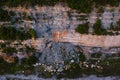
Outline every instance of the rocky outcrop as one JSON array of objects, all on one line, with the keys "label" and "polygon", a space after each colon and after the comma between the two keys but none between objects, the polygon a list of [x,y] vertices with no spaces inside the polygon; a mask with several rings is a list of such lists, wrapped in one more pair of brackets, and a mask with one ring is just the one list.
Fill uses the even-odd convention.
[{"label": "rocky outcrop", "polygon": [[55,32],[53,33],[54,41],[61,42],[68,42],[79,45],[93,47],[119,47],[120,45],[120,40],[119,42],[120,38],[120,35],[116,36],[101,36],[93,35],[81,34],[73,32],[74,33],[68,33],[64,31],[62,32]]},{"label": "rocky outcrop", "polygon": [[[104,12],[104,13],[101,18],[98,14],[93,12],[89,15],[89,14],[80,13],[80,14],[78,13],[74,10],[72,10],[66,6],[56,5],[52,7],[50,6],[46,6],[38,7],[40,6],[25,8],[21,7],[13,8],[4,8],[9,11],[13,11],[14,15],[12,15],[12,25],[16,27],[23,27],[28,28],[30,27],[36,30],[38,37],[36,40],[28,40],[24,41],[24,42],[34,46],[37,50],[38,54],[37,52],[36,54],[39,59],[39,62],[47,64],[54,64],[57,68],[59,63],[61,67],[62,66],[66,63],[65,62],[73,60],[77,62],[78,60],[78,53],[76,50],[76,49],[75,45],[79,45],[79,47],[84,46],[86,46],[86,48],[93,47],[119,47],[120,45],[120,41],[119,43],[120,37],[120,36],[106,36],[88,35],[75,33],[74,30],[78,25],[78,24],[82,24],[88,22],[92,25],[96,22],[97,18],[99,18],[102,20],[103,24],[104,22],[109,24],[109,21],[111,21],[111,16],[109,19],[109,13]],[[111,14],[114,14],[114,19],[116,22],[119,18],[119,12],[116,12]],[[89,49],[84,49],[84,53],[88,53]],[[97,51],[98,50],[93,50],[93,52]],[[107,17],[103,17],[106,15],[107,15]],[[100,50],[102,51],[101,48]],[[2,22],[1,24],[3,24]],[[115,17],[116,16],[118,17]],[[83,50],[83,47],[82,48]]]}]

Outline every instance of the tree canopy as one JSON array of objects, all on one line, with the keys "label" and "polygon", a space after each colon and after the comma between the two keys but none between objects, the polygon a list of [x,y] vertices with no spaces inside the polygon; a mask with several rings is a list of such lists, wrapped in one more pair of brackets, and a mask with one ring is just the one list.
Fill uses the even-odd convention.
[{"label": "tree canopy", "polygon": [[79,10],[82,12],[90,12],[91,11],[91,7],[95,4],[97,7],[107,5],[108,4],[112,6],[118,6],[120,4],[120,0],[8,0],[10,1],[6,0],[2,0],[0,3],[0,6],[4,6],[15,7],[20,5],[23,6],[31,6],[40,5],[41,6],[46,5],[53,6],[57,3],[61,2],[66,4],[71,8]]},{"label": "tree canopy", "polygon": [[83,34],[88,34],[88,30],[89,28],[88,24],[80,24],[75,30],[75,31],[80,33]]},{"label": "tree canopy", "polygon": [[31,39],[32,37],[36,38],[36,34],[34,30],[35,29],[31,29],[28,31],[17,29],[15,27],[9,26],[4,26],[4,25],[0,27],[0,39],[5,40],[22,40]]},{"label": "tree canopy", "polygon": [[101,20],[98,19],[94,25],[93,27],[94,31],[94,34],[97,35],[106,35],[106,33],[107,33],[105,29],[103,29],[101,24]]}]

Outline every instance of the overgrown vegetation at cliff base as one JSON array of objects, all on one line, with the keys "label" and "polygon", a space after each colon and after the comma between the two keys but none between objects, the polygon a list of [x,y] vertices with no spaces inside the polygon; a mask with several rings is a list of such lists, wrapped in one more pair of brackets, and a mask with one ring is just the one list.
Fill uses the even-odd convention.
[{"label": "overgrown vegetation at cliff base", "polygon": [[33,64],[35,64],[36,63],[38,59],[33,55],[31,56],[27,57],[29,58],[24,58],[20,59],[17,57],[15,57],[15,59],[13,63],[9,63],[5,61],[4,61],[2,57],[0,57],[0,67],[1,71],[0,69],[0,75],[7,74],[5,73],[10,74],[23,73],[27,75],[30,74],[34,73],[34,68]]},{"label": "overgrown vegetation at cliff base", "polygon": [[32,37],[36,38],[36,33],[34,29],[29,29],[29,31],[18,29],[14,27],[10,26],[0,26],[0,39],[3,40],[22,40],[31,39]]}]

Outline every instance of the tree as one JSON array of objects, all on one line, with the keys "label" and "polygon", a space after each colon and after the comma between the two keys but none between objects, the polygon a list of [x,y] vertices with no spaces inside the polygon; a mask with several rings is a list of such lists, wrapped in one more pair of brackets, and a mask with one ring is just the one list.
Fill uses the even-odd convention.
[{"label": "tree", "polygon": [[6,53],[11,55],[16,52],[16,49],[15,48],[7,47],[2,49],[4,50],[2,52]]},{"label": "tree", "polygon": [[29,32],[30,36],[36,38],[36,33],[34,29],[30,29]]},{"label": "tree", "polygon": [[4,10],[1,8],[0,9],[0,21],[10,21],[10,16],[8,11]]},{"label": "tree", "polygon": [[75,30],[75,31],[80,33],[83,34],[88,34],[88,30],[89,28],[88,24],[80,24]]},{"label": "tree", "polygon": [[23,58],[22,61],[23,66],[24,64],[27,65],[31,66],[32,65],[36,63],[37,62],[37,58],[36,57],[32,55],[32,56],[27,57],[29,58]]},{"label": "tree", "polygon": [[94,25],[93,27],[94,31],[94,34],[97,35],[106,35],[106,30],[102,28],[101,21],[99,18]]},{"label": "tree", "polygon": [[80,61],[83,62],[87,59],[86,58],[84,54],[82,53],[80,53],[79,58]]},{"label": "tree", "polygon": [[34,29],[31,29],[28,31],[17,29],[15,27],[9,26],[4,26],[4,25],[0,27],[0,39],[5,40],[22,40],[31,39],[32,37],[36,38],[36,33]]},{"label": "tree", "polygon": [[120,18],[118,22],[117,20],[117,30],[120,30]]}]

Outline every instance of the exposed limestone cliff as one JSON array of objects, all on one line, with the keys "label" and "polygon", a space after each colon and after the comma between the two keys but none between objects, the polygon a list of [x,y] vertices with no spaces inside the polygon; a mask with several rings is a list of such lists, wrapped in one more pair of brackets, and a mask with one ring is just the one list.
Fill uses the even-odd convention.
[{"label": "exposed limestone cliff", "polygon": [[[57,67],[63,67],[64,63],[68,61],[75,60],[77,63],[78,61],[78,53],[76,50],[76,46],[74,45],[77,45],[82,48],[84,47],[81,46],[87,46],[84,49],[84,52],[87,53],[91,51],[94,52],[98,50],[93,50],[92,47],[120,47],[120,36],[105,36],[89,35],[79,34],[74,32],[74,30],[78,25],[79,24],[90,22],[90,23],[92,26],[94,22],[95,24],[96,19],[99,18],[103,21],[104,25],[106,25],[108,26],[111,22],[111,13],[107,12],[109,13],[104,12],[103,16],[98,16],[98,14],[93,12],[93,13],[90,14],[78,13],[74,10],[72,10],[66,6],[57,5],[53,7],[48,6],[38,7],[39,6],[28,8],[27,9],[22,7],[12,8],[4,8],[9,11],[13,11],[14,14],[10,17],[12,17],[12,25],[16,27],[23,27],[27,28],[31,27],[36,30],[38,37],[36,40],[25,41],[26,43],[31,44],[36,47],[36,48],[40,55],[36,54],[39,59],[40,62],[43,63],[49,64],[53,64]],[[114,19],[117,20],[118,20],[120,17],[119,12],[115,12],[115,14],[113,12],[112,14],[114,14]],[[120,50],[119,48],[119,50],[115,50],[114,52],[119,52]],[[85,16],[85,19],[84,17],[83,21],[81,16]],[[107,15],[107,17],[103,17],[106,15]],[[117,13],[119,15],[115,15]],[[115,16],[117,16],[117,19],[116,18]],[[101,49],[100,49],[101,51],[103,50]],[[60,66],[57,65],[60,64]],[[67,43],[62,43],[65,42]],[[88,48],[89,48],[91,49],[87,49]],[[104,22],[105,20],[105,24]]]},{"label": "exposed limestone cliff", "polygon": [[117,36],[110,36],[106,35],[108,36],[103,36],[91,35],[81,34],[73,32],[74,33],[60,32],[55,32],[53,33],[54,41],[59,42],[57,41],[62,42],[68,42],[78,45],[86,46],[97,47],[119,47],[120,46],[120,42],[119,39],[120,41],[120,36],[119,35]]}]

